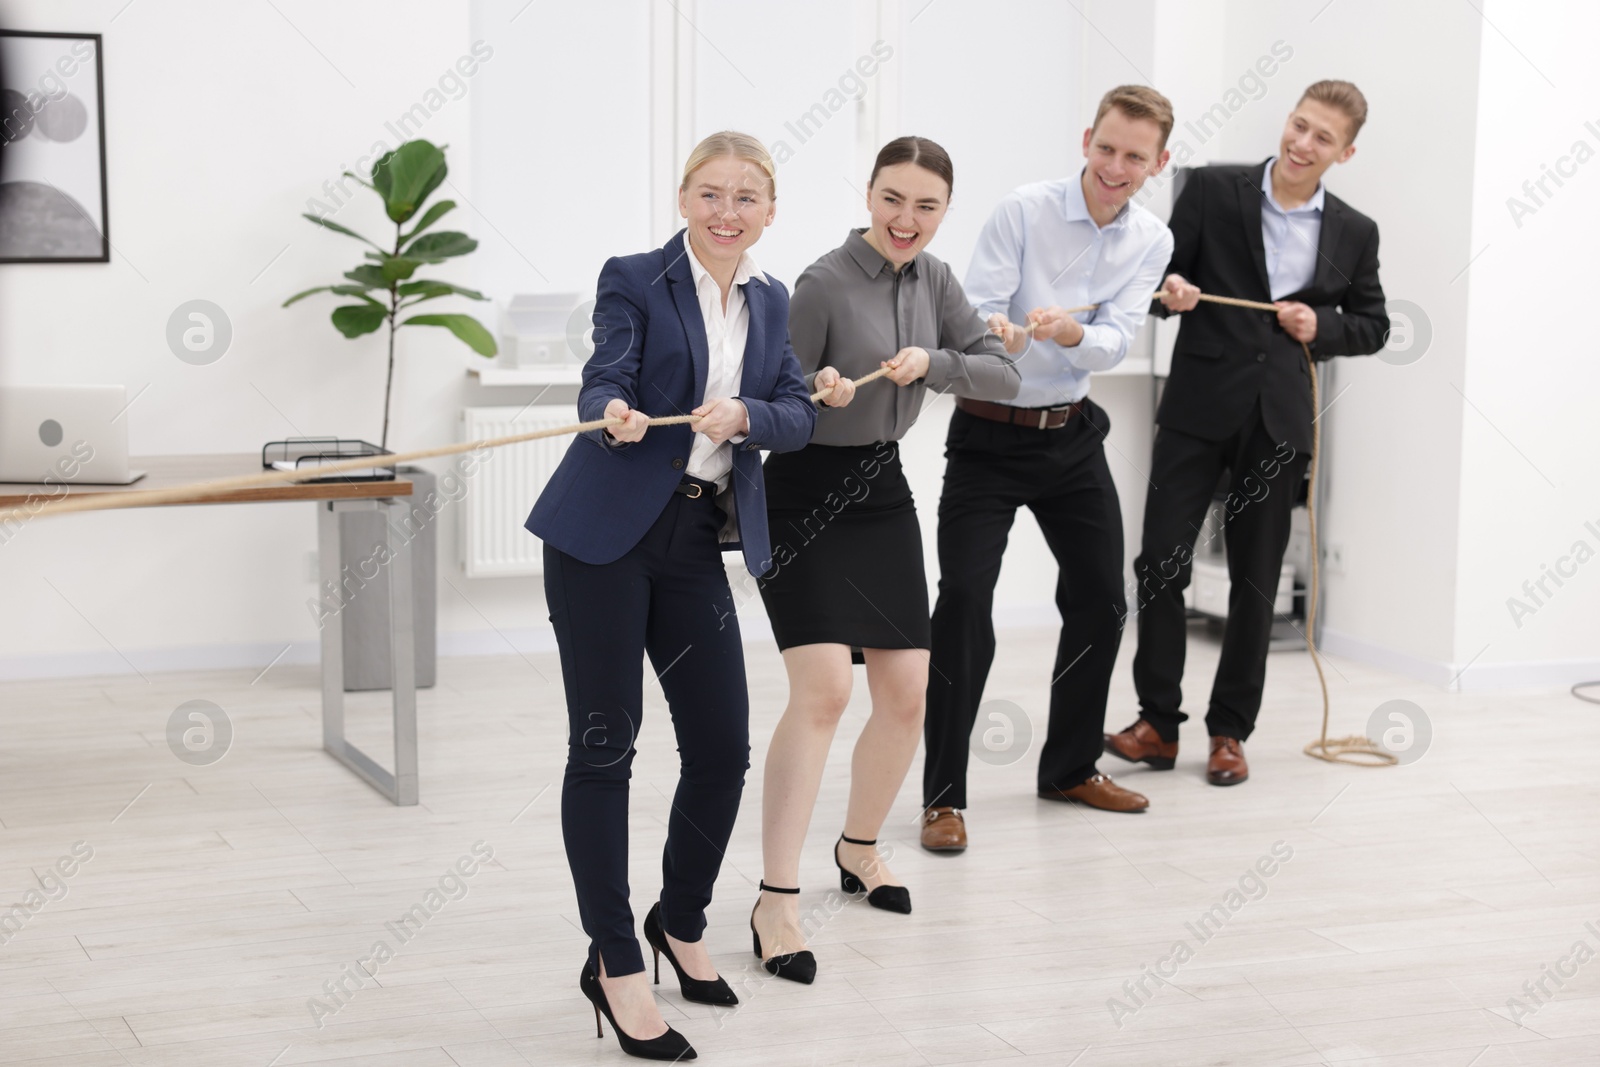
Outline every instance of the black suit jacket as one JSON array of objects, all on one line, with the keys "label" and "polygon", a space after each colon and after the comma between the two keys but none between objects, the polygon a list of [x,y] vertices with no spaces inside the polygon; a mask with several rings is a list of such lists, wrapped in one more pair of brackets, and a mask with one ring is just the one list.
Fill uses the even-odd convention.
[{"label": "black suit jacket", "polygon": [[[1157,415],[1158,425],[1207,440],[1220,440],[1240,429],[1260,401],[1264,426],[1272,437],[1304,452],[1311,448],[1313,419],[1309,373],[1301,346],[1277,324],[1276,314],[1202,302],[1196,309],[1183,313],[1169,378]],[[1252,165],[1214,165],[1193,170],[1174,206],[1170,223],[1176,245],[1167,273],[1178,273],[1207,293],[1266,302],[1271,300],[1262,232],[1264,162]],[[1389,325],[1379,273],[1377,224],[1326,192],[1316,266],[1311,285],[1283,298],[1303,302],[1317,312],[1317,334],[1310,347],[1314,359],[1375,353],[1384,345]],[[1151,313],[1166,316],[1166,310],[1157,300]]]}]

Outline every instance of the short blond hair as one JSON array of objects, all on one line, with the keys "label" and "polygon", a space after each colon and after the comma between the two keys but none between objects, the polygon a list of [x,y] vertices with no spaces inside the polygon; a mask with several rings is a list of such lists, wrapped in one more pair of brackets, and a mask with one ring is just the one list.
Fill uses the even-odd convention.
[{"label": "short blond hair", "polygon": [[1115,108],[1131,120],[1147,120],[1155,122],[1160,130],[1160,149],[1164,149],[1174,125],[1174,115],[1171,103],[1164,95],[1150,87],[1139,85],[1123,85],[1108,91],[1101,99],[1091,128],[1097,128],[1101,121],[1109,111]]},{"label": "short blond hair", "polygon": [[1323,80],[1309,86],[1304,92],[1299,103],[1309,99],[1325,104],[1342,112],[1350,121],[1350,132],[1347,144],[1353,141],[1368,117],[1368,107],[1366,99],[1362,93],[1352,82],[1341,80]]},{"label": "short blond hair", "polygon": [[770,152],[760,140],[750,135],[735,131],[724,130],[709,135],[700,141],[691,152],[685,164],[680,192],[687,189],[692,174],[706,163],[714,159],[733,157],[758,165],[766,175],[769,182],[769,195],[776,199],[775,165]]}]

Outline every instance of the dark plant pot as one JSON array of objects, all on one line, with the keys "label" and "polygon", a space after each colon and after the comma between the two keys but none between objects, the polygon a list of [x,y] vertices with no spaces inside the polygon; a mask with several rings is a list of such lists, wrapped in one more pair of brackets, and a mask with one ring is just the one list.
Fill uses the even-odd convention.
[{"label": "dark plant pot", "polygon": [[[398,472],[413,483],[412,520],[405,525],[409,540],[414,598],[415,668],[417,689],[434,686],[436,676],[437,620],[437,528],[443,514],[433,514],[423,503],[436,490],[437,480],[434,474],[417,467],[401,466]],[[349,692],[391,689],[389,626],[390,586],[387,567],[340,611],[344,653],[344,689]],[[343,551],[342,566],[358,570],[362,560],[371,558],[377,545],[386,542],[385,511],[344,512],[340,516]]]}]

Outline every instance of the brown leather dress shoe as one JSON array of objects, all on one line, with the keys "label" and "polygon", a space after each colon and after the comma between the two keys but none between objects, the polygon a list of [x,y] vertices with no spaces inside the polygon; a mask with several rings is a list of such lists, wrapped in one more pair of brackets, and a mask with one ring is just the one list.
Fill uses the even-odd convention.
[{"label": "brown leather dress shoe", "polygon": [[1143,762],[1156,769],[1173,769],[1178,752],[1178,742],[1163,742],[1156,730],[1148,721],[1141,718],[1118,734],[1104,734],[1104,752],[1131,762]]},{"label": "brown leather dress shoe", "polygon": [[1210,753],[1207,770],[1207,779],[1212,785],[1223,786],[1238,784],[1247,780],[1249,776],[1248,766],[1242,750],[1242,742],[1235,738],[1214,735],[1210,740]]},{"label": "brown leather dress shoe", "polygon": [[963,816],[959,810],[951,807],[933,807],[926,810],[923,815],[921,835],[921,846],[928,851],[958,853],[967,849],[967,839]]},{"label": "brown leather dress shoe", "polygon": [[1133,813],[1145,811],[1150,803],[1145,796],[1118,786],[1105,774],[1096,774],[1083,783],[1067,789],[1041,788],[1037,794],[1044,799],[1063,801],[1075,801],[1108,811]]}]

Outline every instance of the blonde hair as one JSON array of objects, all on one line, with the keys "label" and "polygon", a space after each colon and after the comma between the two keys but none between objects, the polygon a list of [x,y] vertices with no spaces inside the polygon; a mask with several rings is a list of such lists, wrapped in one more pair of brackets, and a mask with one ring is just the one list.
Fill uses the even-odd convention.
[{"label": "blonde hair", "polygon": [[1310,99],[1339,110],[1350,120],[1350,131],[1347,143],[1352,143],[1367,118],[1368,111],[1366,98],[1352,82],[1341,80],[1324,80],[1313,84],[1304,91],[1300,102]]},{"label": "blonde hair", "polygon": [[776,199],[775,165],[769,151],[759,139],[744,133],[726,130],[714,133],[701,140],[691,152],[685,164],[680,190],[686,189],[694,172],[711,160],[731,156],[759,166],[768,178],[770,197]]},{"label": "blonde hair", "polygon": [[1116,109],[1131,120],[1147,120],[1156,123],[1160,131],[1160,148],[1164,150],[1174,125],[1174,115],[1170,101],[1163,95],[1151,87],[1138,85],[1123,85],[1111,89],[1101,98],[1092,127],[1097,128],[1101,121],[1110,110]]}]

